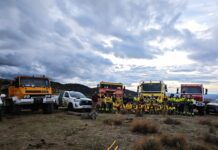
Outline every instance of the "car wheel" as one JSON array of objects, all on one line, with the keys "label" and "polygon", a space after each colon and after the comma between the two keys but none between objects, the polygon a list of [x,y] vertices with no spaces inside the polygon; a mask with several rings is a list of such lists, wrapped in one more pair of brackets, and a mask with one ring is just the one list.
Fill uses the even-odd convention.
[{"label": "car wheel", "polygon": [[43,109],[43,113],[45,114],[49,114],[53,113],[54,109],[54,104],[53,103],[51,104],[44,104]]},{"label": "car wheel", "polygon": [[74,104],[70,103],[68,105],[68,111],[73,111],[74,110],[73,105]]}]

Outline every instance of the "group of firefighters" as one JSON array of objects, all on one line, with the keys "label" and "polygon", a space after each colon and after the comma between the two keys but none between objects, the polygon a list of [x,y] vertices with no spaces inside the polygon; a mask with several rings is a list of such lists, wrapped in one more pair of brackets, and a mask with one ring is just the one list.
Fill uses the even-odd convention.
[{"label": "group of firefighters", "polygon": [[180,98],[178,97],[174,97],[172,94],[169,98],[165,98],[162,100],[157,97],[151,96],[143,97],[139,98],[135,97],[134,98],[128,97],[123,97],[125,98],[115,96],[105,95],[98,95],[97,97],[93,98],[95,102],[95,107],[97,111],[102,112],[106,112],[127,113],[140,113],[161,114],[169,114],[190,115],[194,116],[195,105],[196,101],[193,99],[192,95],[189,95],[185,97]]}]

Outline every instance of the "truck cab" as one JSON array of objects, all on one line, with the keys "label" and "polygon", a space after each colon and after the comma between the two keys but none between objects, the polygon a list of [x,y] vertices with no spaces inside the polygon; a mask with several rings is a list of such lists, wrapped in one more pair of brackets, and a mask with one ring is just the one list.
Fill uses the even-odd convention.
[{"label": "truck cab", "polygon": [[123,97],[125,88],[124,87],[122,83],[106,82],[103,81],[99,83],[97,87],[98,87],[98,91],[99,95],[106,95],[111,97],[112,96],[118,97],[122,99]]},{"label": "truck cab", "polygon": [[52,89],[50,84],[50,80],[46,77],[44,76],[40,77],[28,76],[17,76],[19,77],[15,77],[15,78],[11,84],[1,91],[6,95],[6,96],[3,101],[4,104],[9,112],[18,112],[22,109],[28,109],[37,110],[42,107],[44,113],[52,113],[53,109],[54,101],[51,96],[52,92]]},{"label": "truck cab", "polygon": [[162,100],[163,101],[165,97],[166,99],[167,85],[162,81],[145,81],[141,82],[139,86],[137,88],[138,96],[140,99],[143,98],[148,97],[152,97],[156,99]]},{"label": "truck cab", "polygon": [[[207,94],[208,90],[206,89],[205,88],[205,92],[202,84],[181,84],[180,93],[180,97],[185,97],[192,96],[193,99],[195,99],[196,103],[195,105],[199,113],[199,114],[203,114],[204,109],[205,105],[204,100],[204,94]],[[177,94],[179,94],[179,89],[177,89]]]}]

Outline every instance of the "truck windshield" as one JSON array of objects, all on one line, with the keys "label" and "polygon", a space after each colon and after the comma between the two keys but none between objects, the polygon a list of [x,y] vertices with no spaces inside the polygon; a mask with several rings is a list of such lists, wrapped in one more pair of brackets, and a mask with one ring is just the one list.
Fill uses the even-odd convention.
[{"label": "truck windshield", "polygon": [[202,92],[202,88],[200,87],[182,87],[181,90],[182,93],[197,93],[201,94]]},{"label": "truck windshield", "polygon": [[72,97],[79,98],[86,98],[86,96],[81,93],[77,92],[70,92],[70,96]]},{"label": "truck windshield", "polygon": [[161,84],[159,83],[150,83],[152,84],[149,83],[147,84],[143,84],[142,87],[142,91],[145,92],[161,92]]},{"label": "truck windshield", "polygon": [[115,89],[122,89],[122,85],[113,85],[105,84],[101,84],[100,87],[101,88]]},{"label": "truck windshield", "polygon": [[20,86],[29,87],[49,87],[49,80],[47,79],[33,78],[21,78],[20,81]]}]

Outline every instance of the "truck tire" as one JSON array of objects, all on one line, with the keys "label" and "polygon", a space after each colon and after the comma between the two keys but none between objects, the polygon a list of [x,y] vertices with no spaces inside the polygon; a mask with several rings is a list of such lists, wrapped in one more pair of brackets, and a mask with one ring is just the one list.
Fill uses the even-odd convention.
[{"label": "truck tire", "polygon": [[198,107],[198,112],[200,116],[204,116],[205,112],[204,114],[204,107]]},{"label": "truck tire", "polygon": [[0,105],[0,121],[2,121],[3,109]]},{"label": "truck tire", "polygon": [[73,105],[74,104],[70,103],[68,105],[68,111],[73,111],[74,109]]},{"label": "truck tire", "polygon": [[52,103],[50,104],[44,104],[43,107],[43,113],[45,114],[49,114],[53,113],[54,109],[54,104]]}]

